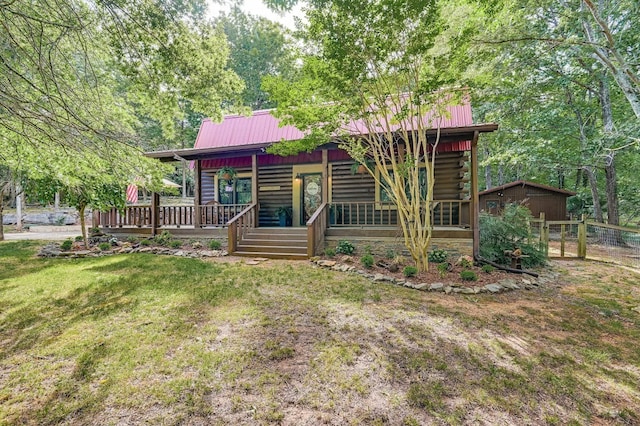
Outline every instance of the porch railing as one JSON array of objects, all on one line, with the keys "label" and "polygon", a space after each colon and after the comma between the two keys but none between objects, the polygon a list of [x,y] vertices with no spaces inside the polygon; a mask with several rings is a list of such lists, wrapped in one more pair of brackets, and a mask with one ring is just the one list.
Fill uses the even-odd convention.
[{"label": "porch railing", "polygon": [[238,243],[241,242],[247,232],[251,229],[256,227],[258,214],[257,209],[257,204],[253,203],[247,207],[226,223],[228,230],[228,250],[230,254],[237,250]]},{"label": "porch railing", "polygon": [[[329,226],[334,227],[398,226],[398,221],[397,207],[392,203],[370,202],[331,202],[329,206]],[[470,200],[433,200],[431,204],[431,218],[433,226],[456,227],[470,227]]]},{"label": "porch railing", "polygon": [[[247,207],[247,204],[217,204],[215,205],[204,205],[197,208],[191,205],[187,206],[158,206],[158,212],[157,227],[170,226],[180,227],[181,226],[193,226],[196,224],[195,215],[198,211],[200,215],[200,227],[209,226],[224,227],[228,221]],[[108,227],[152,227],[152,206],[126,206],[122,212],[115,208],[113,208],[108,211],[99,213],[97,226]]]},{"label": "porch railing", "polygon": [[322,203],[320,206],[306,223],[307,229],[307,255],[310,257],[315,256],[324,242],[324,236],[327,226],[328,220],[327,211],[328,213],[327,203]]},{"label": "porch railing", "polygon": [[98,216],[99,220],[97,226],[108,227],[151,227],[152,223],[151,206],[127,206],[123,212],[120,212],[117,208],[113,208],[105,212],[100,212]]},{"label": "porch railing", "polygon": [[201,222],[200,220],[201,226],[216,226],[218,227],[225,226],[227,222],[233,218],[246,208],[249,204],[216,204],[214,205],[203,205],[199,206]]}]

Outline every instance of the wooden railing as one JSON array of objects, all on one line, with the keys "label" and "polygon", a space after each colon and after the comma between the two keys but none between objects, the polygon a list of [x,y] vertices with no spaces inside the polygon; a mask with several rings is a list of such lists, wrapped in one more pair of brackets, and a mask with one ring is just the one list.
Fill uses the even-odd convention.
[{"label": "wooden railing", "polygon": [[257,209],[257,204],[253,203],[247,207],[226,223],[228,230],[228,252],[231,253],[236,252],[238,243],[242,241],[247,231],[256,227],[258,214]]},{"label": "wooden railing", "polygon": [[[394,204],[377,202],[332,202],[329,206],[329,227],[354,226],[398,226],[397,208]],[[433,200],[431,204],[431,217],[433,226],[460,227],[468,227],[470,223],[470,200]]]},{"label": "wooden railing", "polygon": [[195,206],[159,206],[159,216],[158,227],[167,226],[174,226],[179,227],[183,225],[194,225],[194,216]]},{"label": "wooden railing", "polygon": [[306,223],[307,229],[307,255],[310,257],[315,256],[319,251],[324,242],[324,237],[328,222],[327,212],[328,212],[327,203],[322,203],[320,206]]},{"label": "wooden railing", "polygon": [[118,227],[150,227],[152,224],[151,206],[127,206],[123,212],[120,212],[117,208],[113,208],[108,211],[99,213],[98,216],[99,222],[96,226],[109,227],[113,228]]},{"label": "wooden railing", "polygon": [[199,206],[201,222],[200,222],[201,226],[216,226],[220,227],[225,225],[228,221],[236,216],[248,206],[247,204],[216,204],[214,205],[203,205]]},{"label": "wooden railing", "polygon": [[[187,206],[158,206],[158,212],[157,227],[170,226],[180,227],[181,226],[196,226],[195,214],[198,211],[200,215],[200,226],[212,226],[221,227],[225,226],[228,221],[247,207],[247,204],[232,204],[228,205],[218,204],[216,205],[205,205],[198,208],[191,205]],[[100,212],[97,216],[98,223],[95,226],[110,227],[153,227],[152,218],[152,206],[127,206],[122,213],[118,209],[113,208],[105,212]]]}]

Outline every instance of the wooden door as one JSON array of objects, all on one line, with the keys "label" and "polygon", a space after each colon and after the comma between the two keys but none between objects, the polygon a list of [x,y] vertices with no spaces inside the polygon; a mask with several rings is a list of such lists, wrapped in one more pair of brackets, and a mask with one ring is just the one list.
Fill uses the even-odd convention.
[{"label": "wooden door", "polygon": [[304,225],[315,212],[322,203],[322,173],[314,173],[312,174],[302,174],[302,180],[301,213],[301,225]]}]

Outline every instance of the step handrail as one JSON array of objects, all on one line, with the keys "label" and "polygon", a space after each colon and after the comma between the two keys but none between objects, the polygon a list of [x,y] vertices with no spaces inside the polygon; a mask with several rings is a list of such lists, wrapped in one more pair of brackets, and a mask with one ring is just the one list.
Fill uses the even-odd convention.
[{"label": "step handrail", "polygon": [[306,223],[307,229],[307,253],[308,257],[313,257],[318,253],[320,248],[324,243],[324,238],[328,220],[327,214],[328,208],[327,210],[328,203],[323,202]]},{"label": "step handrail", "polygon": [[238,243],[243,239],[246,232],[250,229],[256,227],[256,217],[257,203],[252,203],[226,223],[228,230],[228,251],[230,254],[236,251]]}]

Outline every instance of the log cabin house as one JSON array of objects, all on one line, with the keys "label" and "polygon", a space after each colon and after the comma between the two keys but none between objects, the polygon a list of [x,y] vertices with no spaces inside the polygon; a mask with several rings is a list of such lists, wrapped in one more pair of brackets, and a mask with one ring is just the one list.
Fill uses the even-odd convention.
[{"label": "log cabin house", "polygon": [[[375,253],[383,254],[390,248],[401,252],[404,248],[402,231],[398,224],[395,206],[388,201],[384,188],[380,188],[369,174],[353,171],[354,160],[334,143],[329,142],[312,152],[284,157],[265,152],[269,146],[282,140],[299,140],[304,134],[292,126],[279,127],[279,122],[267,109],[248,116],[234,115],[225,117],[221,124],[204,119],[193,148],[146,153],[162,161],[190,160],[195,170],[194,204],[189,206],[161,206],[157,195],[153,195],[151,206],[128,206],[124,212],[114,210],[102,213],[95,219],[111,233],[144,233],[153,235],[163,229],[169,229],[173,235],[227,239],[228,252],[239,255],[290,258],[306,258],[322,253],[326,246],[335,246],[338,240],[346,239],[363,246],[371,246]],[[478,254],[478,223],[477,144],[480,133],[496,131],[497,124],[473,124],[470,104],[449,107],[449,115],[440,128],[441,135],[436,155],[432,246],[464,254]],[[290,226],[281,227],[278,213],[290,212]],[[236,176],[225,179],[220,171],[224,167],[232,168]],[[436,129],[427,130],[429,138],[435,138]]]}]

